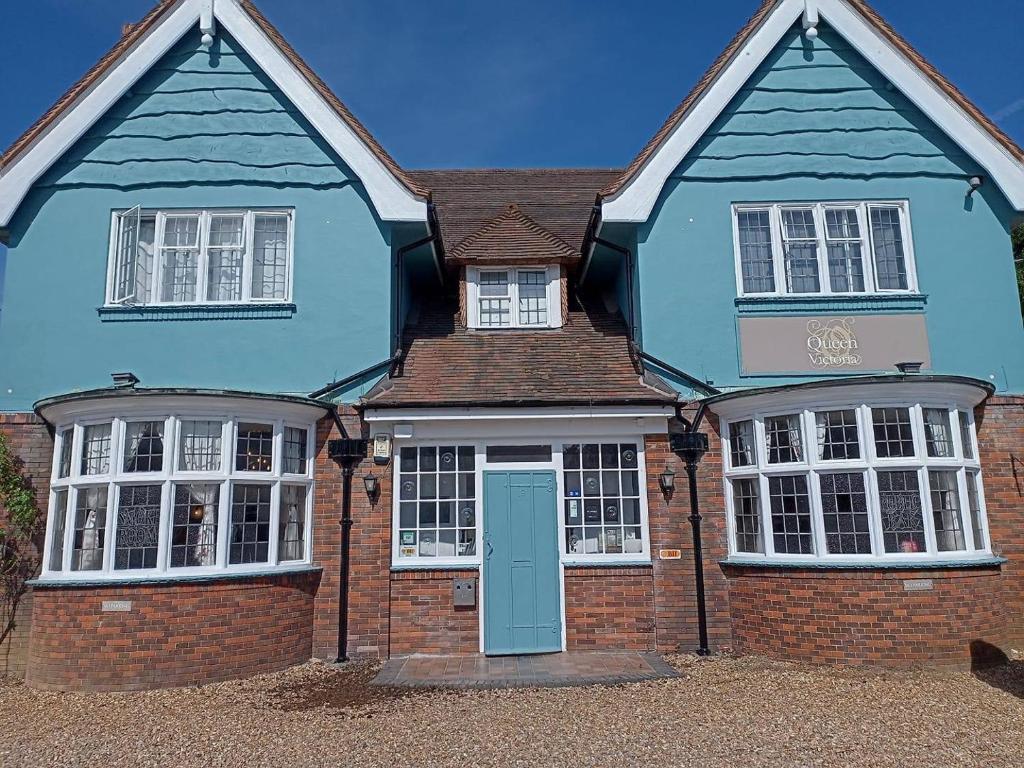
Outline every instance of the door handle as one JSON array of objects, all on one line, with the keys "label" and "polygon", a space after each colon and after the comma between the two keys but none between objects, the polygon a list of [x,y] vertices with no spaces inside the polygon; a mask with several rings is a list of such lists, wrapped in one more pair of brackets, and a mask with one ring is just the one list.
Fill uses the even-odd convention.
[{"label": "door handle", "polygon": [[493,553],[493,548],[489,540],[485,540],[485,546],[487,547],[486,556],[488,560]]}]

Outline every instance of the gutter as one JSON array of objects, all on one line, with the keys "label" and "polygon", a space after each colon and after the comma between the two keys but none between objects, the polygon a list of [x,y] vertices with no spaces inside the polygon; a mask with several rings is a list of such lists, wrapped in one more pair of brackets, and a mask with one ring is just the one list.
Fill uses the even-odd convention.
[{"label": "gutter", "polygon": [[329,383],[323,387],[309,394],[308,398],[316,400],[364,377],[386,366],[390,366],[398,361],[402,358],[402,353],[400,352],[384,360],[379,362],[341,379]]}]

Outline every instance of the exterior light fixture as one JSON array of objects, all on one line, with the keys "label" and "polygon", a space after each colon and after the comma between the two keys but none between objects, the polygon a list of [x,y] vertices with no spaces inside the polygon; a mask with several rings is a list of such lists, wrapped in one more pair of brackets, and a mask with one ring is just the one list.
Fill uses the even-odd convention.
[{"label": "exterior light fixture", "polygon": [[111,374],[112,379],[115,387],[122,388],[132,388],[141,381],[133,372],[116,372]]},{"label": "exterior light fixture", "polygon": [[659,485],[661,490],[666,496],[670,496],[673,492],[675,487],[675,471],[669,466],[667,464],[665,469],[659,476]]},{"label": "exterior light fixture", "polygon": [[983,177],[979,175],[975,175],[968,178],[969,189],[967,193],[968,198],[972,196],[974,192],[978,190],[982,186],[984,181]]},{"label": "exterior light fixture", "polygon": [[363,477],[364,485],[367,495],[370,499],[374,499],[379,491],[379,482],[378,477],[370,473]]}]

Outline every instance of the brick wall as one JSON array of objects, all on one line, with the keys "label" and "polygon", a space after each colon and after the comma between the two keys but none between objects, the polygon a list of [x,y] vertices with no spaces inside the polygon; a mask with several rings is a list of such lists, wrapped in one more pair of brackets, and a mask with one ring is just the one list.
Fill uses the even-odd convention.
[{"label": "brick wall", "polygon": [[457,578],[477,578],[478,574],[475,570],[445,570],[441,571],[399,571],[391,574],[390,606],[391,610],[390,654],[395,657],[417,653],[452,654],[473,654],[479,652],[479,607],[456,607],[453,603],[453,580]]},{"label": "brick wall", "polygon": [[565,571],[565,590],[566,638],[568,650],[655,650],[654,582],[652,568],[582,567],[567,567]]},{"label": "brick wall", "polygon": [[[57,690],[119,691],[201,684],[279,670],[311,658],[313,601],[320,573],[313,571],[308,573],[212,581],[39,588],[33,590],[33,621],[26,681],[34,687]],[[102,611],[103,601],[131,601],[130,611]]]},{"label": "brick wall", "polygon": [[969,667],[971,663],[991,660],[993,649],[1003,646],[1005,638],[999,567],[932,571],[909,570],[855,571],[729,567],[730,595],[736,652],[796,661],[897,666],[932,666]]},{"label": "brick wall", "polygon": [[[40,531],[44,530],[47,508],[52,461],[53,441],[42,420],[32,414],[24,413],[0,413],[0,430],[4,433],[24,475],[28,478],[34,492],[41,519]],[[14,620],[10,631],[0,642],[0,674],[21,677],[25,674],[31,617],[31,596],[27,594],[18,599],[14,609]],[[43,550],[43,533],[37,536],[33,553],[37,558]],[[0,634],[4,629],[7,607],[0,610]],[[0,520],[4,519],[5,511],[0,503]],[[7,606],[6,596],[0,596],[1,605]]]},{"label": "brick wall", "polygon": [[987,514],[993,551],[1009,559],[1002,569],[1001,590],[1007,624],[1006,630],[1008,642],[1016,647],[1024,649],[1024,397],[1003,397],[991,398],[975,411]]}]

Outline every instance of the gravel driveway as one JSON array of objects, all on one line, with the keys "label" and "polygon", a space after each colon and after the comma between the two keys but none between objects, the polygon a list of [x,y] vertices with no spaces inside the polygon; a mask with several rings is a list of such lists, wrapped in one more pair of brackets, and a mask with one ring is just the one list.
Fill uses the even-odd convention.
[{"label": "gravel driveway", "polygon": [[363,665],[340,670],[313,663],[278,674],[200,688],[131,694],[80,695],[37,692],[13,682],[0,683],[0,766],[279,766],[584,766],[874,766],[1024,766],[1024,661],[984,673],[889,673],[818,669],[751,659],[698,660],[682,656],[671,660],[683,673],[682,678],[612,687],[448,692],[391,690],[366,686],[376,668]]}]

